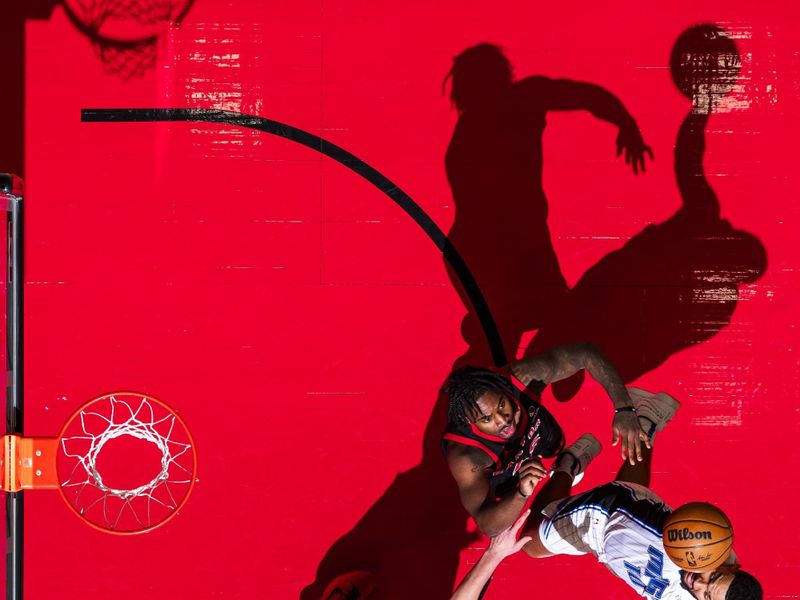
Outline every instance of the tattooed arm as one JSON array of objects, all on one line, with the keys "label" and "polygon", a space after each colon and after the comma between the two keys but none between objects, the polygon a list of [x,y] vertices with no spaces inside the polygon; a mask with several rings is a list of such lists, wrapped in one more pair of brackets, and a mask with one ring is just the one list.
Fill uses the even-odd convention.
[{"label": "tattooed arm", "polygon": [[580,343],[553,348],[541,355],[525,358],[508,366],[509,371],[526,386],[534,380],[550,383],[564,379],[584,368],[607,391],[615,410],[612,439],[614,446],[621,441],[622,457],[634,464],[636,460],[642,460],[641,441],[649,447],[649,440],[639,424],[633,408],[633,403],[623,382],[617,371],[597,346],[587,343]]},{"label": "tattooed arm", "polygon": [[615,368],[606,358],[598,347],[589,343],[579,343],[552,348],[543,354],[526,358],[511,364],[509,367],[514,376],[527,386],[533,379],[548,384],[567,378],[582,369],[587,370],[591,376],[603,386],[616,408],[634,406],[623,382]]},{"label": "tattooed arm", "polygon": [[493,465],[492,460],[483,452],[467,446],[448,441],[447,461],[451,472],[457,484],[462,504],[474,519],[480,530],[489,537],[494,537],[514,523],[538,484],[546,475],[546,471],[539,459],[532,459],[524,463],[518,472],[519,482],[517,487],[500,498],[495,497],[484,471]]}]

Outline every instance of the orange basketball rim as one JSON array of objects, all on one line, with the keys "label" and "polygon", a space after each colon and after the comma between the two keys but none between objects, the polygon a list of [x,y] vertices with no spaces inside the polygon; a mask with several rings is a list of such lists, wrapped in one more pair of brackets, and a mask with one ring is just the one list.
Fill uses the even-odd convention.
[{"label": "orange basketball rim", "polygon": [[96,397],[76,410],[67,421],[57,438],[40,438],[9,434],[2,436],[2,480],[0,484],[5,492],[56,488],[72,511],[95,529],[116,535],[129,535],[147,532],[163,525],[181,511],[191,494],[197,478],[197,456],[195,443],[185,422],[170,406],[151,396],[135,392],[115,392]]}]

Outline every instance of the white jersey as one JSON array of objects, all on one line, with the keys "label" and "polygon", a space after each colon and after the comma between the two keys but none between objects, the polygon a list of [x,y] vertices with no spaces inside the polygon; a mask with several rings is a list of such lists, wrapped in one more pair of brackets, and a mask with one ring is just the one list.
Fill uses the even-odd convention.
[{"label": "white jersey", "polygon": [[549,505],[541,512],[547,517],[539,527],[541,542],[552,554],[581,554],[592,553],[618,577],[622,579],[640,595],[651,600],[694,600],[692,595],[682,587],[679,567],[665,555],[661,532],[665,520],[672,510],[649,489],[635,484],[614,482]]}]

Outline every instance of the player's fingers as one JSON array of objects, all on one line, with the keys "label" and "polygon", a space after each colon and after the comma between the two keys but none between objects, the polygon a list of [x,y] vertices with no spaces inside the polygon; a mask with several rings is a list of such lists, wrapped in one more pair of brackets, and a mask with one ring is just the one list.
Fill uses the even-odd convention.
[{"label": "player's fingers", "polygon": [[653,448],[652,447],[649,437],[644,431],[640,431],[639,435],[641,440],[644,442],[645,446],[649,449]]},{"label": "player's fingers", "polygon": [[526,475],[532,473],[537,473],[543,476],[546,472],[545,467],[540,463],[536,462],[532,462],[523,465],[520,469],[520,476]]},{"label": "player's fingers", "polygon": [[532,536],[524,536],[518,540],[515,544],[514,549],[513,547],[513,552],[516,552],[522,549],[528,542],[532,541]]},{"label": "player's fingers", "polygon": [[623,461],[627,460],[628,456],[627,440],[625,436],[621,435],[620,434],[619,438],[621,457]]},{"label": "player's fingers", "polygon": [[533,464],[535,465],[531,465],[523,466],[519,471],[519,477],[533,475],[540,477],[547,473],[543,466]]},{"label": "player's fingers", "polygon": [[626,440],[629,459],[633,460],[635,456],[635,449],[634,436],[631,431],[626,431]]},{"label": "player's fingers", "polygon": [[515,537],[524,524],[531,512],[530,508],[522,512],[512,527],[511,531]]},{"label": "player's fingers", "polygon": [[535,464],[543,468],[544,468],[543,463],[541,459],[542,458],[538,456],[527,459],[523,464]]},{"label": "player's fingers", "polygon": [[533,472],[531,473],[527,473],[521,476],[520,477],[520,483],[526,482],[530,482],[533,487],[536,487],[540,481],[544,478],[544,473]]},{"label": "player's fingers", "polygon": [[643,457],[641,445],[642,441],[640,437],[634,432],[632,435],[632,443],[634,444],[636,452],[636,458],[637,462],[641,462],[643,459]]},{"label": "player's fingers", "polygon": [[539,483],[546,478],[547,474],[537,474],[537,475],[533,477],[532,481],[534,486],[538,486]]},{"label": "player's fingers", "polygon": [[533,479],[529,478],[525,478],[519,480],[519,489],[521,490],[521,494],[527,498],[527,497],[531,496],[536,489],[537,488],[538,480]]},{"label": "player's fingers", "polygon": [[545,478],[546,474],[542,472],[530,472],[520,476],[520,481],[524,480],[529,481],[535,486],[542,480]]},{"label": "player's fingers", "polygon": [[529,471],[534,471],[544,473],[546,472],[544,465],[538,462],[534,462],[536,463],[531,463],[522,467]]},{"label": "player's fingers", "polygon": [[628,433],[628,455],[629,461],[631,465],[635,465],[638,460],[640,460],[639,455],[640,451],[637,446],[636,441],[636,434],[632,431]]},{"label": "player's fingers", "polygon": [[634,452],[631,443],[629,432],[626,432],[623,437],[623,444],[625,452],[625,457],[624,455],[623,460],[627,460],[631,464],[633,464],[634,457],[633,456]]},{"label": "player's fingers", "polygon": [[619,440],[619,434],[617,429],[616,428],[612,428],[612,446],[616,446],[618,444]]}]

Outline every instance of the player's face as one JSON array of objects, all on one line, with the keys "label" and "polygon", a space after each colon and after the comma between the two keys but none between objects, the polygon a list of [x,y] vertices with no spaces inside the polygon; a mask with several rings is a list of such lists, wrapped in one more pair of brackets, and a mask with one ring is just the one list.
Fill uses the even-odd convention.
[{"label": "player's face", "polygon": [[735,573],[735,567],[723,566],[713,571],[702,573],[692,573],[680,570],[682,587],[690,592],[695,599],[699,600],[724,600],[726,594],[733,580]]},{"label": "player's face", "polygon": [[515,435],[520,418],[520,413],[516,403],[506,395],[491,391],[487,391],[478,398],[477,402],[480,412],[472,415],[473,422],[480,431],[487,434],[509,439]]}]

